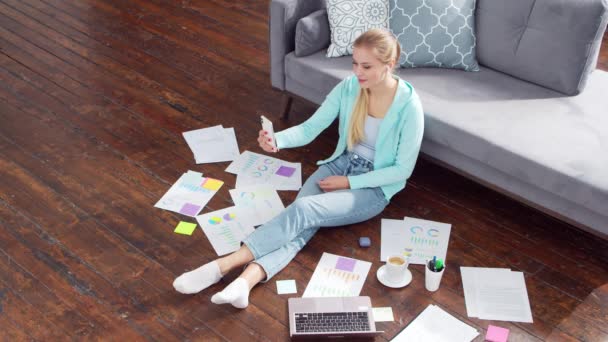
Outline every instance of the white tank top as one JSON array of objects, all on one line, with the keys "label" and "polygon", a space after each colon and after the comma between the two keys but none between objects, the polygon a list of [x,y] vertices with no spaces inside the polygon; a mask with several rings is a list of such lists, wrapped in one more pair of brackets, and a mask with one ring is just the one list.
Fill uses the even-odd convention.
[{"label": "white tank top", "polygon": [[375,146],[380,125],[383,119],[374,117],[368,114],[366,117],[364,128],[364,136],[362,140],[357,144],[353,148],[353,152],[366,159],[373,162],[375,154]]}]

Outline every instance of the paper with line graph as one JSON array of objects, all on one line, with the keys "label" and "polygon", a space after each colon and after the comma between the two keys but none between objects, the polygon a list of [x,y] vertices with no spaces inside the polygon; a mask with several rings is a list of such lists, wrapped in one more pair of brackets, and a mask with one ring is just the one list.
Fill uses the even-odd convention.
[{"label": "paper with line graph", "polygon": [[195,217],[205,234],[209,240],[216,253],[220,256],[239,250],[241,241],[254,231],[253,226],[246,221],[242,219],[237,207],[229,207],[224,209],[219,210]]},{"label": "paper with line graph", "polygon": [[451,225],[449,224],[413,218],[405,217],[404,220],[381,219],[381,261],[386,261],[389,255],[401,254],[409,258],[409,263],[414,264],[425,264],[425,260],[432,259],[434,256],[445,261],[451,229]]},{"label": "paper with line graph", "polygon": [[302,297],[343,297],[358,296],[360,293],[371,266],[370,262],[344,257],[324,252],[304,292]]}]

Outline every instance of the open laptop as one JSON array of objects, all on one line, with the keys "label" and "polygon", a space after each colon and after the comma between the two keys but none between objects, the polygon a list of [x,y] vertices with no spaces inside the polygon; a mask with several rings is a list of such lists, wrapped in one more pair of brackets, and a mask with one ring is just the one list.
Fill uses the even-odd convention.
[{"label": "open laptop", "polygon": [[288,298],[288,304],[290,335],[293,339],[298,338],[342,337],[346,338],[373,337],[382,334],[384,331],[376,331],[370,298],[366,296],[356,297],[330,297]]}]

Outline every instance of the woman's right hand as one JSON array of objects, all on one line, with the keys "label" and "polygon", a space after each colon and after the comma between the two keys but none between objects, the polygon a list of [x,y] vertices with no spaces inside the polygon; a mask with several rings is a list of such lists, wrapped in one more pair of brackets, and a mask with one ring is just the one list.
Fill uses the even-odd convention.
[{"label": "woman's right hand", "polygon": [[271,153],[276,153],[278,150],[271,145],[272,140],[267,134],[267,132],[263,130],[259,130],[258,140],[257,138],[260,147],[266,152]]}]

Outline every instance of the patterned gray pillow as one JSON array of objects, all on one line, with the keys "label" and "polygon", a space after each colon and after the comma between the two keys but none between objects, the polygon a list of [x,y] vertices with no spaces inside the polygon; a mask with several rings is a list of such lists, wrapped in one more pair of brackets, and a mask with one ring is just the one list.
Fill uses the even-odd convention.
[{"label": "patterned gray pillow", "polygon": [[390,0],[390,29],[401,44],[402,52],[399,63],[403,67],[431,67],[454,68],[470,71],[478,71],[479,67],[477,63],[475,45],[476,47],[474,13],[476,0]]},{"label": "patterned gray pillow", "polygon": [[327,0],[327,10],[331,34],[331,43],[327,51],[327,57],[337,57],[352,54],[352,45],[356,39],[363,33],[373,28],[383,28],[388,29],[388,0]]}]

